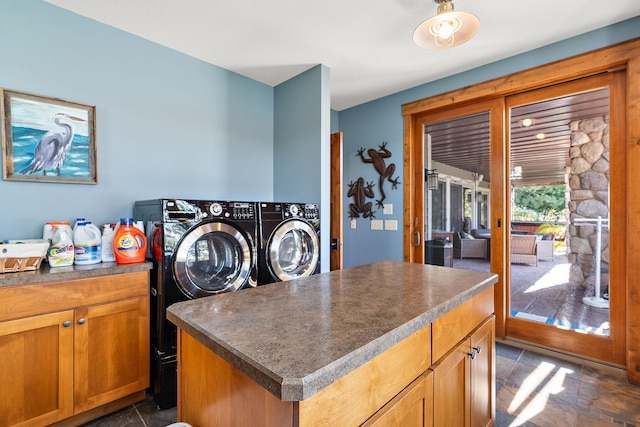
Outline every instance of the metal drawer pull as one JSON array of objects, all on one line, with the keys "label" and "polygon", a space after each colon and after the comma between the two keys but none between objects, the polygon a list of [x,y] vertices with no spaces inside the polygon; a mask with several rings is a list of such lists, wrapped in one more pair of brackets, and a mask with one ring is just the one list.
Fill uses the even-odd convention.
[{"label": "metal drawer pull", "polygon": [[78,324],[82,325],[82,324],[86,323],[86,319],[85,318],[81,318],[78,320]]},{"label": "metal drawer pull", "polygon": [[71,326],[72,322],[71,324],[71,321],[67,320],[68,321],[64,321],[62,325],[63,327],[67,327]]}]

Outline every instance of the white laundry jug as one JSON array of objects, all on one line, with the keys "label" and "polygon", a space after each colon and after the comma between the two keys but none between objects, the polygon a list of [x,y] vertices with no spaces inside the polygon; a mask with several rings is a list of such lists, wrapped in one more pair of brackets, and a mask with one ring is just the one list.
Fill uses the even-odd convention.
[{"label": "white laundry jug", "polygon": [[74,265],[74,247],[72,239],[70,227],[68,226],[54,226],[51,240],[51,244],[48,250],[48,262],[51,267],[61,267]]},{"label": "white laundry jug", "polygon": [[102,260],[102,236],[99,228],[91,223],[92,222],[78,222],[76,229],[73,232],[73,238],[75,257],[74,263],[79,265],[84,264],[91,264],[100,263]]},{"label": "white laundry jug", "polygon": [[114,244],[115,232],[115,228],[116,224],[111,223],[103,224],[102,239],[102,262],[116,262],[115,256],[113,244]]}]

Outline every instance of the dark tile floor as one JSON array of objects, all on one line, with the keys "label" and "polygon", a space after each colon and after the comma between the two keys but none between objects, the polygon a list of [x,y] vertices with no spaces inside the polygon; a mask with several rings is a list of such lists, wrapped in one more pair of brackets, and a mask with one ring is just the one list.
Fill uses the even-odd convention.
[{"label": "dark tile floor", "polygon": [[177,412],[175,407],[170,409],[160,410],[151,397],[149,397],[141,402],[83,425],[82,427],[165,427],[176,422],[176,416]]},{"label": "dark tile floor", "polygon": [[[496,427],[534,426],[547,427],[601,427],[608,426],[627,427],[640,425],[640,387],[628,384],[625,371],[606,366],[570,359],[556,357],[553,353],[518,348],[498,341],[496,352]],[[164,427],[176,421],[176,408],[160,411],[150,398],[142,402],[88,424],[84,427]]]},{"label": "dark tile floor", "polygon": [[575,427],[626,426],[640,426],[640,387],[628,384],[624,370],[582,361],[555,357],[553,353],[543,354],[530,350],[525,350],[497,342],[496,361],[497,376],[496,427],[531,426]]}]

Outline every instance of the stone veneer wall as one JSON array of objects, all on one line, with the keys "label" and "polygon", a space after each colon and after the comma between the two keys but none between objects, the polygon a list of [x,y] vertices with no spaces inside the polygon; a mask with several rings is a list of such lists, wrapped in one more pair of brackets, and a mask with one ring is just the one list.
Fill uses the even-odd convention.
[{"label": "stone veneer wall", "polygon": [[[604,219],[609,219],[609,186],[610,176],[609,123],[608,116],[604,116],[571,122],[571,146],[570,150],[571,166],[567,176],[569,195],[567,210],[568,235],[567,248],[568,260],[571,265],[570,276],[570,285],[593,289],[595,280],[596,225],[576,225],[574,218],[596,218],[600,216]],[[607,293],[609,280],[609,227],[602,227],[601,242],[601,293]]]}]

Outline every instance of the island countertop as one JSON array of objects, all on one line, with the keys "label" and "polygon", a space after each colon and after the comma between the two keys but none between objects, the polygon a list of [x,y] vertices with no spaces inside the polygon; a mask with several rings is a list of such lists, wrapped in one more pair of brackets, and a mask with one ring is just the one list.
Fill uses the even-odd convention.
[{"label": "island countertop", "polygon": [[497,282],[496,274],[394,261],[374,263],[220,295],[190,300],[172,305],[167,311],[167,318],[222,358],[283,401],[298,401],[306,399],[411,335]]}]

